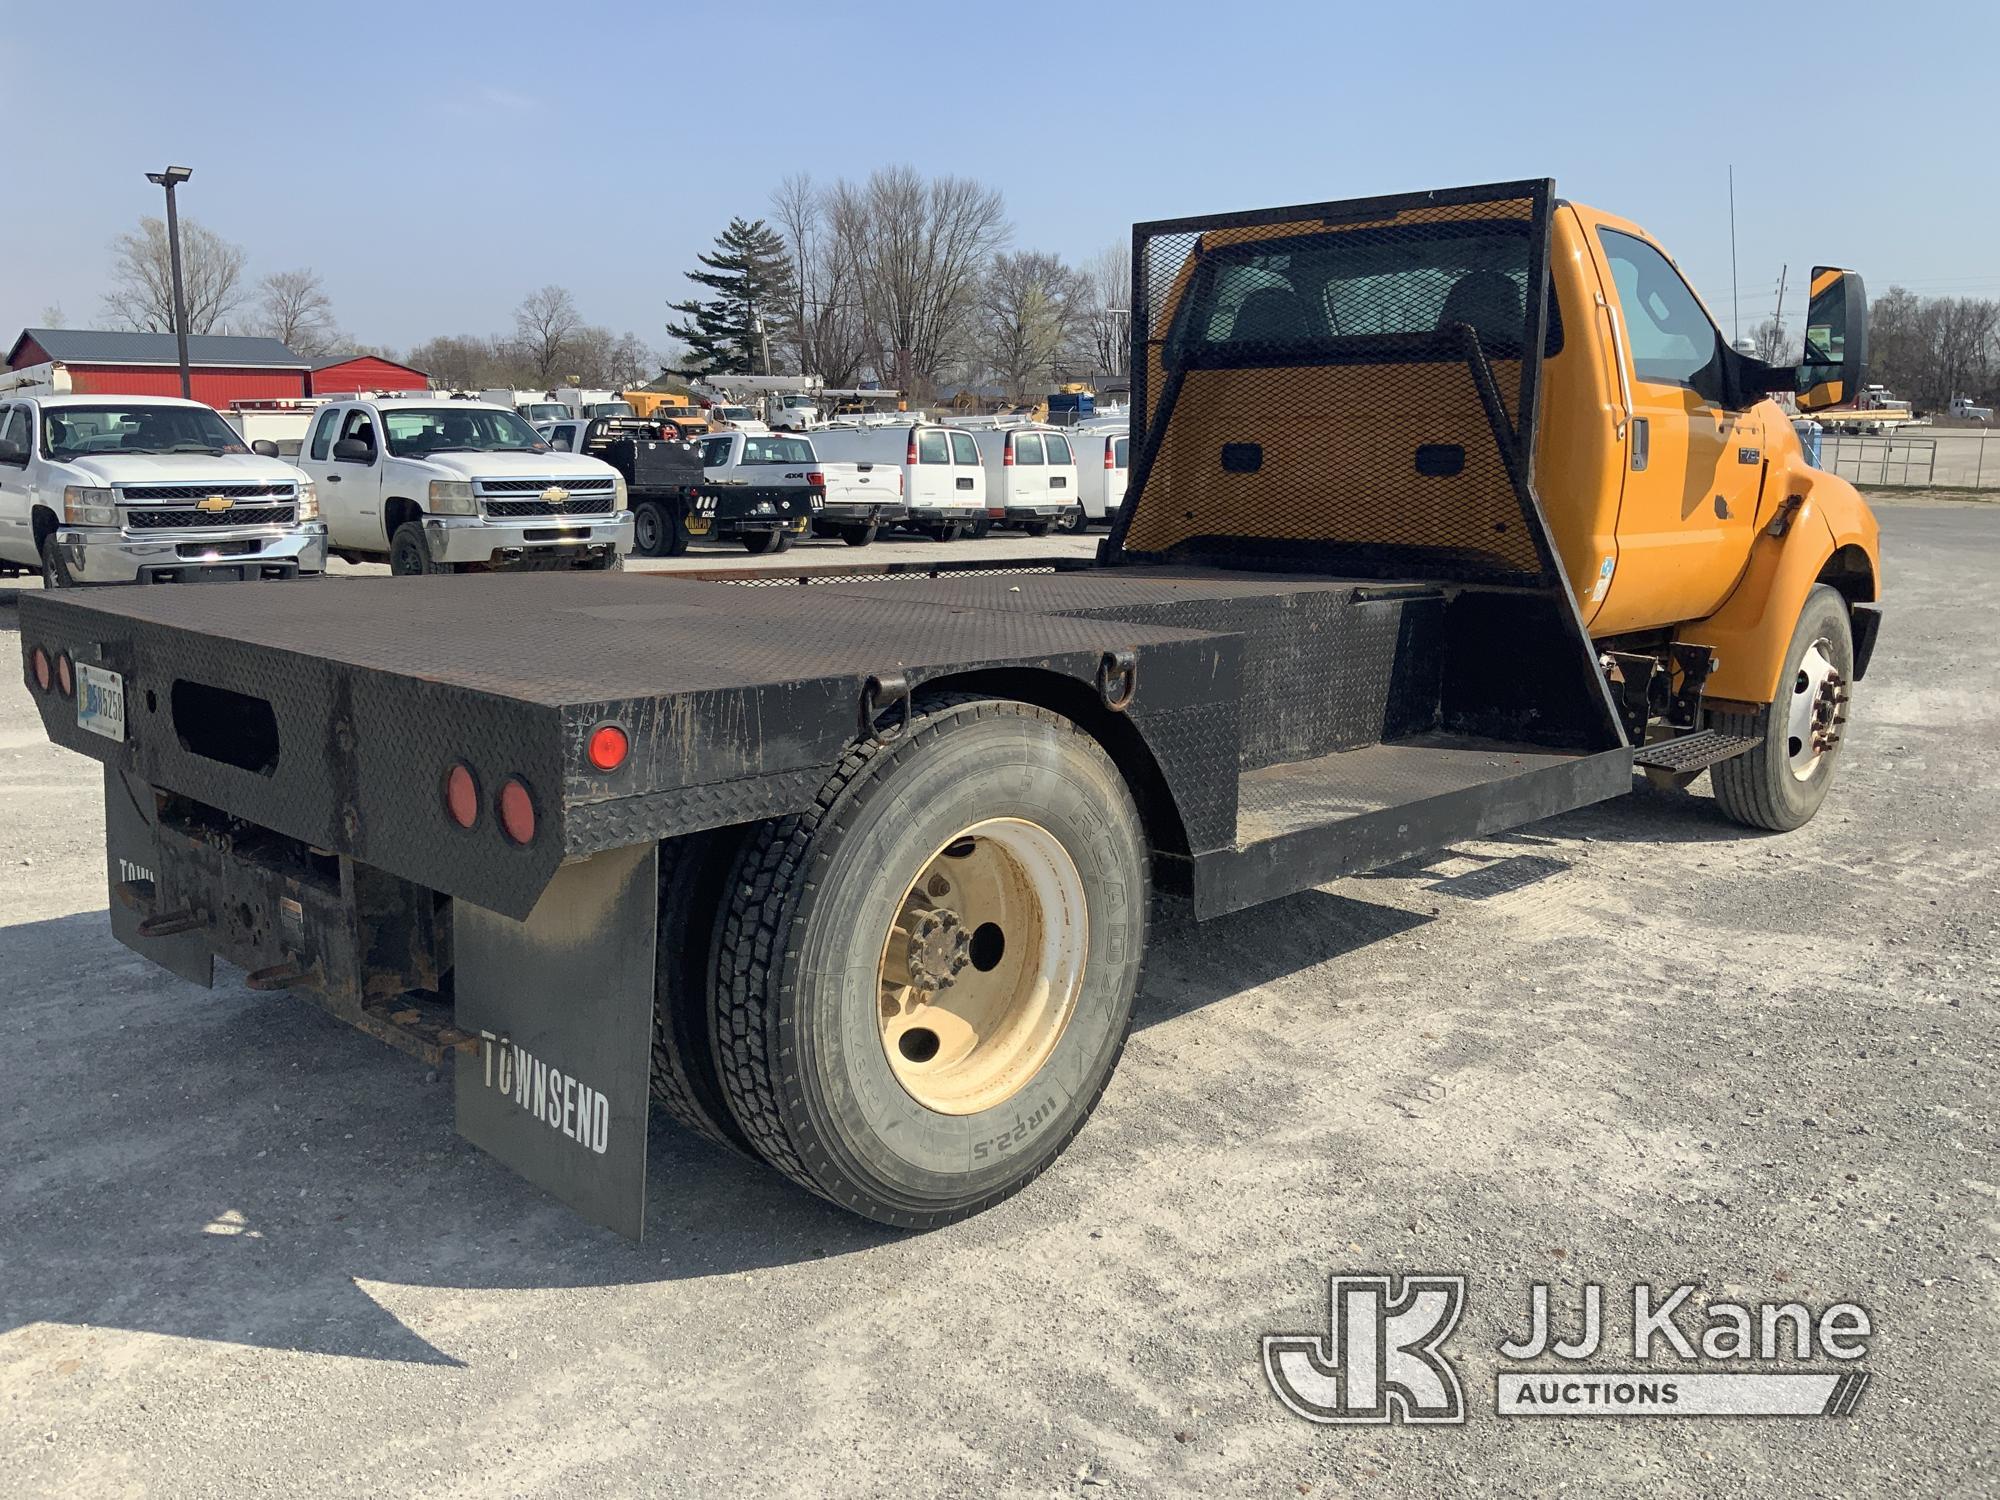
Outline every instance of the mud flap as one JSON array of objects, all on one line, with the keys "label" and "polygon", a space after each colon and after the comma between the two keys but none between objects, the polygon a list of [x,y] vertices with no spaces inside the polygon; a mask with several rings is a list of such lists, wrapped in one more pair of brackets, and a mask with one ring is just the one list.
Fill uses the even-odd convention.
[{"label": "mud flap", "polygon": [[606,851],[561,867],[524,922],[460,900],[453,910],[457,1026],[482,1038],[479,1051],[459,1053],[454,1084],[459,1133],[586,1217],[637,1241],[643,1232],[657,916],[657,845],[645,845]]},{"label": "mud flap", "polygon": [[[199,928],[170,936],[142,937],[138,927],[150,916],[168,912],[179,903],[172,892],[161,887],[158,874],[162,865],[157,844],[157,809],[153,790],[146,782],[108,766],[105,771],[106,846],[110,920],[114,937],[127,947],[179,977],[204,987],[212,987],[214,962],[206,930]],[[141,882],[152,886],[151,901],[129,902],[121,896],[120,886]]]}]

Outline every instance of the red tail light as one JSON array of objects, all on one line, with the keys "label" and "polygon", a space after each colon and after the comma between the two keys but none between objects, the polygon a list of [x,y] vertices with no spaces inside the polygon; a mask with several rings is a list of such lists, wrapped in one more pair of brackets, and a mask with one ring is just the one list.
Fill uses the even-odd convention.
[{"label": "red tail light", "polygon": [[448,815],[455,824],[464,829],[471,829],[477,821],[479,798],[476,780],[468,767],[461,763],[453,766],[447,775],[445,785],[445,798]]},{"label": "red tail light", "polygon": [[913,426],[910,431],[906,453],[905,464],[914,465],[918,463],[918,454],[916,430]]},{"label": "red tail light", "polygon": [[823,471],[807,471],[806,480],[809,487],[825,488],[826,484],[825,476]]},{"label": "red tail light", "polygon": [[1115,450],[1115,444],[1107,440],[1104,447],[1103,460],[1103,469],[1110,470],[1115,468],[1114,456]]},{"label": "red tail light", "polygon": [[613,771],[623,764],[629,752],[629,740],[624,731],[616,725],[607,724],[600,726],[592,732],[587,745],[587,756],[592,766],[601,771]]},{"label": "red tail light", "polygon": [[1012,467],[1015,463],[1014,444],[1012,434],[1005,438],[1003,448],[1003,467]]},{"label": "red tail light", "polygon": [[44,649],[38,646],[31,653],[30,662],[33,679],[36,687],[44,693],[50,689],[52,679],[50,658]]},{"label": "red tail light", "polygon": [[56,680],[58,689],[64,698],[74,697],[74,681],[72,661],[67,652],[57,655],[55,663]]},{"label": "red tail light", "polygon": [[536,811],[532,797],[525,785],[517,778],[510,778],[502,787],[499,799],[499,817],[502,829],[508,839],[519,846],[529,844],[534,839],[536,824]]}]

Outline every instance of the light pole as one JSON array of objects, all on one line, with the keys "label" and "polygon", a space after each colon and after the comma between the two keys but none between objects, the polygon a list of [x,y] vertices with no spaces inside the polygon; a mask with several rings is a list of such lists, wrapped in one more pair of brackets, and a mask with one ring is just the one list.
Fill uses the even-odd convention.
[{"label": "light pole", "polygon": [[162,172],[146,173],[149,181],[164,188],[166,199],[166,222],[170,253],[174,325],[176,334],[181,394],[184,399],[191,399],[191,381],[189,364],[187,318],[185,307],[181,252],[176,208],[175,187],[191,178],[191,168],[171,166]]}]

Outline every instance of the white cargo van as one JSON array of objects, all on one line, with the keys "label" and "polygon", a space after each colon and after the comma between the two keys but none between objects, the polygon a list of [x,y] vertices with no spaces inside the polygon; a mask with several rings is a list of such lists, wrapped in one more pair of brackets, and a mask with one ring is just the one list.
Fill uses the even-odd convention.
[{"label": "white cargo van", "polygon": [[902,475],[903,498],[909,512],[906,526],[945,542],[985,526],[988,521],[988,481],[982,456],[970,433],[932,423],[897,426],[834,426],[813,432],[812,443],[820,458],[898,466]]},{"label": "white cargo van", "polygon": [[1067,434],[1050,426],[1026,425],[953,429],[975,440],[987,477],[987,512],[990,525],[1018,527],[1031,536],[1045,536],[1078,508],[1078,469]]},{"label": "white cargo van", "polygon": [[1090,525],[1114,522],[1128,486],[1129,435],[1126,425],[1091,426],[1070,429],[1067,434],[1077,464],[1079,511],[1070,513],[1072,524],[1064,528],[1079,530]]}]

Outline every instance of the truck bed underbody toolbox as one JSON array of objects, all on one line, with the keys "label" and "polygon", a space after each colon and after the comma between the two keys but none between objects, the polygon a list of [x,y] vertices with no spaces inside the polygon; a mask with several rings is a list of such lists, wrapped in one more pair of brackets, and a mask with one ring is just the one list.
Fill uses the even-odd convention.
[{"label": "truck bed underbody toolbox", "polygon": [[455,978],[455,1046],[461,1129],[590,1216],[635,1235],[643,1220],[646,1051],[657,969],[685,940],[654,909],[660,840],[811,810],[845,756],[896,736],[946,692],[1028,701],[1081,727],[1115,764],[1139,808],[1155,886],[1186,896],[1205,917],[1627,790],[1633,758],[1551,546],[1528,476],[1549,186],[1522,184],[1372,204],[1392,237],[1470,222],[1527,265],[1526,327],[1488,350],[1468,325],[1362,341],[1352,360],[1297,361],[1274,374],[1308,385],[1334,375],[1387,422],[1371,449],[1302,447],[1270,424],[1248,445],[1213,414],[1242,408],[1236,392],[1202,406],[1190,389],[1275,376],[1235,355],[1168,348],[1211,265],[1247,245],[1376,235],[1314,209],[1140,228],[1136,246],[1139,339],[1132,494],[1096,566],[1021,563],[835,574],[469,576],[24,599],[23,646],[118,676],[121,739],[59,691],[36,694],[51,738],[103,760],[140,815],[113,822],[112,882],[152,929],[125,934],[184,974],[216,951],[278,983],[313,989],[347,1013]]}]

